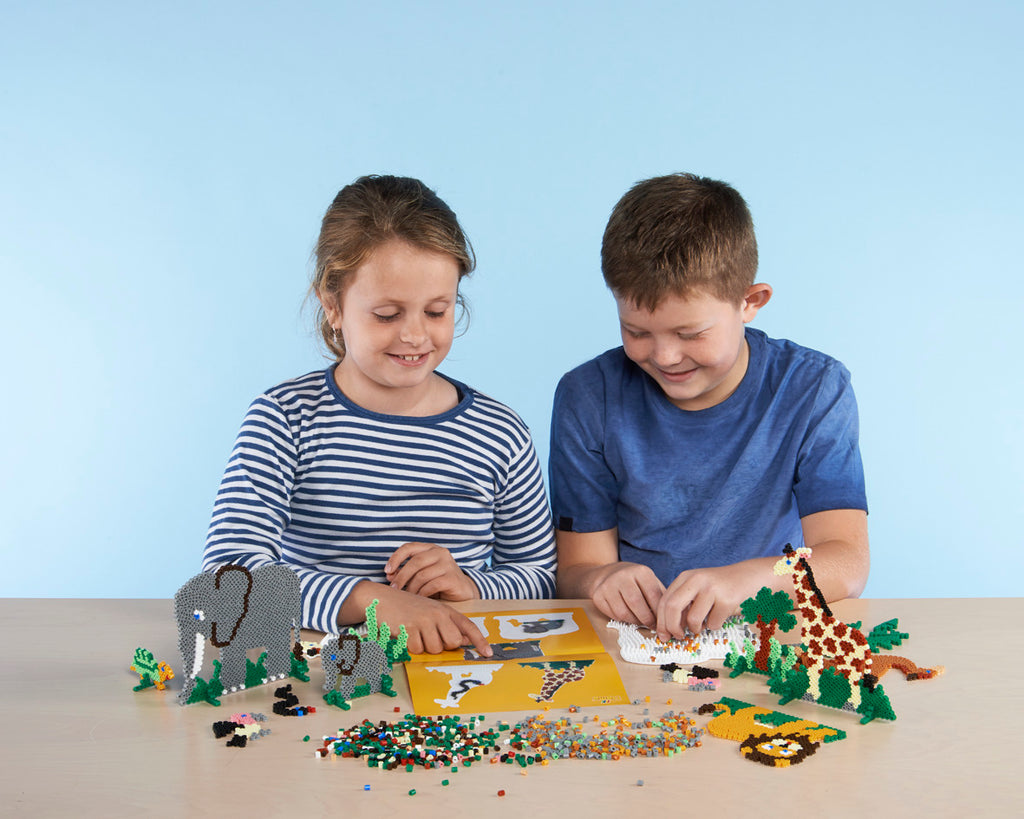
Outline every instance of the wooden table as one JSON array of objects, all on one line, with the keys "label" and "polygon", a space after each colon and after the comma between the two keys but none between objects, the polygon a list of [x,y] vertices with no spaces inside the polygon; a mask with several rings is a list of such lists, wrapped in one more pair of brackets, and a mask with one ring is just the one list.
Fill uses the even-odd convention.
[{"label": "wooden table", "polygon": [[[425,816],[631,816],[638,812],[703,817],[709,809],[730,816],[1024,815],[1024,664],[1021,638],[1024,598],[1005,599],[847,600],[832,606],[837,617],[871,626],[894,617],[911,638],[895,651],[922,665],[945,665],[944,677],[908,683],[894,670],[882,680],[898,720],[860,725],[857,716],[799,701],[781,707],[758,675],[724,678],[720,694],[842,728],[849,738],[822,747],[802,764],[786,769],[767,768],[741,758],[737,743],[706,736],[702,745],[674,758],[554,761],[545,767],[479,764],[463,770],[376,771],[353,759],[313,757],[318,738],[367,719],[395,719],[394,706],[412,710],[404,672],[395,671],[397,699],[376,695],[356,700],[348,712],[325,705],[321,698],[322,671],[314,664],[310,683],[292,682],[303,704],[317,705],[317,713],[299,719],[274,715],[272,688],[264,686],[226,697],[221,707],[177,705],[180,677],[165,691],[132,692],[139,679],[129,669],[135,648],[143,645],[181,674],[170,600],[1,600],[0,815],[159,816],[398,815]],[[658,668],[618,662],[630,698],[652,697],[649,705],[584,709],[587,715],[641,717],[642,712],[686,711],[715,698],[662,680]],[[211,724],[241,710],[266,713],[272,733],[241,750],[213,737]],[[589,604],[584,604],[612,656],[618,659],[614,633]],[[517,721],[532,712],[508,712],[487,717]],[[497,600],[491,608],[512,609],[518,604]],[[568,601],[548,601],[540,606],[564,607]]]}]

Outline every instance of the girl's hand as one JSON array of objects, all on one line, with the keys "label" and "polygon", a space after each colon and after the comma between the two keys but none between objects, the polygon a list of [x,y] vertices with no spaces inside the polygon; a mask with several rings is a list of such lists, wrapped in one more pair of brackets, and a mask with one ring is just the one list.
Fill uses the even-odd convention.
[{"label": "girl's hand", "polygon": [[412,542],[402,545],[391,556],[385,566],[385,574],[392,588],[420,596],[453,602],[479,599],[480,595],[476,584],[461,570],[448,550],[433,543]]},{"label": "girl's hand", "polygon": [[492,657],[493,652],[485,637],[471,620],[445,603],[399,590],[371,581],[362,581],[356,585],[341,611],[342,624],[361,621],[360,613],[375,598],[378,602],[376,612],[378,623],[387,623],[394,634],[401,624],[405,626],[408,636],[407,648],[411,654],[426,653],[436,654],[446,650],[456,650],[468,644],[473,646],[481,656]]}]

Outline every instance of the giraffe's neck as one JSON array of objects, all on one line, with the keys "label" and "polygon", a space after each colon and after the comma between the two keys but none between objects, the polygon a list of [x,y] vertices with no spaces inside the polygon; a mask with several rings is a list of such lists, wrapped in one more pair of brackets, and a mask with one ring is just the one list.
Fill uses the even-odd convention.
[{"label": "giraffe's neck", "polygon": [[793,575],[795,591],[797,599],[797,606],[806,620],[811,619],[817,619],[820,608],[818,607],[814,587],[801,560],[794,568]]},{"label": "giraffe's neck", "polygon": [[806,605],[820,610],[823,618],[833,619],[833,615],[827,603],[823,594],[814,579],[810,566],[805,559],[801,558],[797,564],[802,573],[802,579],[799,585],[798,594],[806,593],[809,597]]}]

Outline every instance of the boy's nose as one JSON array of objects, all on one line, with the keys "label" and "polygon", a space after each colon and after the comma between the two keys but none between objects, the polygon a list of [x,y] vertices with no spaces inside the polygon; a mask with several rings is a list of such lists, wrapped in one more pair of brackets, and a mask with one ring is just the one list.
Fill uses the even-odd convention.
[{"label": "boy's nose", "polygon": [[663,368],[673,366],[680,363],[684,357],[683,351],[679,345],[669,344],[657,344],[651,357],[654,363],[658,366]]}]

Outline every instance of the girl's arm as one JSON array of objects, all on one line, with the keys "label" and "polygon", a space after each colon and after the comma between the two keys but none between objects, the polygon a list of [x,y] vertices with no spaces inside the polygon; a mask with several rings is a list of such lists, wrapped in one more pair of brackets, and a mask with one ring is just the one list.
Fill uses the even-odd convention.
[{"label": "girl's arm", "polygon": [[290,521],[290,497],[296,474],[298,448],[288,418],[278,403],[265,394],[253,401],[243,421],[216,497],[203,557],[203,570],[231,563],[244,565],[249,568],[275,563],[287,565],[295,571],[300,581],[303,627],[326,632],[337,632],[341,607],[356,585],[365,578],[321,571],[296,565],[283,560],[281,548],[282,536]]},{"label": "girl's arm", "polygon": [[463,569],[478,588],[482,599],[524,599],[553,597],[555,592],[556,553],[553,529],[539,462],[531,440],[528,436],[524,445],[513,457],[506,482],[495,501],[493,528],[494,540],[491,565],[483,570]]}]

